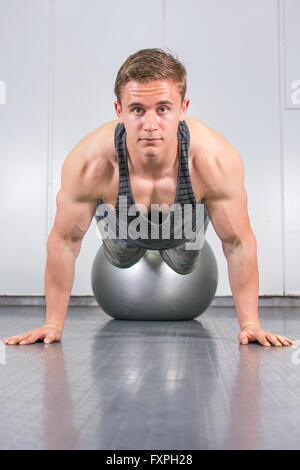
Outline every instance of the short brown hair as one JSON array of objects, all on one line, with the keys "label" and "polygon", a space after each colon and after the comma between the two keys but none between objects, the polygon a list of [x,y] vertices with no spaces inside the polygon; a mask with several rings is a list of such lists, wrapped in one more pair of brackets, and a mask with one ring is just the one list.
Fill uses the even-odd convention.
[{"label": "short brown hair", "polygon": [[142,49],[128,57],[118,71],[115,83],[114,91],[118,101],[121,105],[122,90],[126,83],[131,80],[145,83],[159,79],[171,79],[177,84],[179,92],[183,101],[185,97],[187,85],[186,84],[186,69],[182,63],[170,53],[166,52],[162,49],[156,48],[150,49]]}]

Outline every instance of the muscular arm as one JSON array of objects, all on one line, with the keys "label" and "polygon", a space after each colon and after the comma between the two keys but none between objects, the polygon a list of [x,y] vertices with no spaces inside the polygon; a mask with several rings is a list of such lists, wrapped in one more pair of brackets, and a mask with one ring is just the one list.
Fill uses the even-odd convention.
[{"label": "muscular arm", "polygon": [[109,149],[111,123],[108,123],[85,137],[77,144],[64,161],[61,173],[61,186],[56,198],[56,214],[54,224],[47,241],[47,257],[45,273],[46,322],[50,322],[40,327],[30,330],[25,333],[2,339],[7,344],[31,344],[39,340],[43,340],[47,343],[61,339],[61,329],[67,312],[70,295],[73,285],[75,270],[75,261],[79,254],[83,238],[89,227],[95,211],[98,199],[103,196],[102,188],[109,183],[109,173],[107,169],[107,146]]},{"label": "muscular arm", "polygon": [[222,139],[217,147],[217,153],[213,164],[215,169],[211,173],[212,177],[208,187],[206,201],[208,212],[213,226],[222,243],[222,249],[227,261],[229,282],[235,302],[237,316],[242,329],[244,325],[252,323],[259,326],[258,306],[259,282],[256,239],[250,225],[247,207],[247,195],[244,185],[244,171],[241,158],[234,148],[226,141]]},{"label": "muscular arm", "polygon": [[62,173],[62,186],[56,197],[57,210],[54,225],[47,242],[47,258],[45,274],[46,322],[52,322],[63,325],[67,310],[70,296],[74,280],[75,270],[75,261],[79,254],[81,246],[82,240],[91,223],[96,206],[96,200],[84,199],[84,196],[76,183],[77,178],[73,178],[69,179],[68,170],[70,165],[66,164],[63,168]]},{"label": "muscular arm", "polygon": [[75,261],[79,254],[83,238],[91,223],[97,204],[97,200],[102,197],[103,193],[110,182],[110,171],[107,157],[111,151],[114,121],[110,121],[83,138],[69,154],[63,164],[61,174],[61,187],[56,198],[57,211],[53,227],[48,239],[47,248],[47,261],[45,275],[46,321],[62,324],[66,315],[70,296],[74,280],[75,270]]},{"label": "muscular arm", "polygon": [[290,346],[294,341],[284,336],[267,331],[260,327],[258,308],[259,282],[256,239],[251,228],[247,208],[247,196],[244,184],[244,171],[242,161],[235,149],[224,139],[220,139],[220,145],[213,161],[213,168],[211,182],[208,186],[206,202],[209,215],[215,230],[222,242],[222,248],[228,264],[228,272],[230,285],[235,302],[236,310],[241,329],[239,336],[240,344],[247,344],[251,342],[258,342],[265,346]]},{"label": "muscular arm", "polygon": [[61,173],[61,187],[56,198],[57,211],[53,227],[49,236],[47,244],[47,260],[45,274],[46,321],[62,325],[66,315],[70,296],[74,280],[75,270],[75,262],[80,252],[82,240],[90,225],[97,205],[97,200],[102,197],[103,188],[109,184],[108,160],[106,157],[110,150],[111,142],[111,130],[114,122],[108,122],[82,139],[70,153],[64,162]]}]

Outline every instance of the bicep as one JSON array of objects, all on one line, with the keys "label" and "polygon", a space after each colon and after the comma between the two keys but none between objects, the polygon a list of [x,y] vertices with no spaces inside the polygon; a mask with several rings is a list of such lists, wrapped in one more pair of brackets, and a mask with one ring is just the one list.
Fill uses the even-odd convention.
[{"label": "bicep", "polygon": [[244,184],[244,169],[242,159],[236,150],[227,142],[220,147],[220,152],[217,159],[219,169],[215,171],[216,177],[214,181],[213,189],[208,195],[206,199],[206,204],[209,216],[213,226],[224,247],[226,245],[234,245],[244,240],[253,234],[250,223],[248,212],[248,199],[246,190]]},{"label": "bicep", "polygon": [[[92,162],[86,149],[87,144],[79,143],[70,153],[63,163],[61,170],[61,187],[56,196],[56,214],[51,234],[52,235],[72,244],[81,242],[91,223],[97,206],[97,200],[94,195],[95,193],[95,183],[93,175],[95,173],[93,165],[99,160],[94,159]],[[98,176],[101,182],[102,173]],[[97,189],[99,184],[97,180]]]},{"label": "bicep", "polygon": [[52,231],[56,236],[68,242],[77,243],[81,241],[90,226],[96,207],[98,201],[83,201],[75,198],[67,191],[61,188],[56,197],[56,214]]},{"label": "bicep", "polygon": [[231,192],[227,195],[220,198],[207,199],[206,204],[210,220],[215,230],[223,245],[226,244],[236,244],[248,237],[251,232],[252,234],[247,206],[247,194],[245,189],[242,185],[242,187]]}]

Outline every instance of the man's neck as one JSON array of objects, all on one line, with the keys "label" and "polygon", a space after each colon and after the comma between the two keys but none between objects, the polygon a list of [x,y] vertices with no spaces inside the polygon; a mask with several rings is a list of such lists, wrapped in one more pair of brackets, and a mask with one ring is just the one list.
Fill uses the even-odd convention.
[{"label": "man's neck", "polygon": [[160,154],[153,156],[147,156],[138,154],[131,148],[130,143],[127,143],[127,135],[125,142],[126,147],[128,160],[128,166],[131,174],[135,176],[147,177],[155,179],[160,178],[166,176],[174,171],[174,168],[178,168],[179,154],[178,139],[174,140],[174,145],[169,147],[167,153],[162,151]]}]

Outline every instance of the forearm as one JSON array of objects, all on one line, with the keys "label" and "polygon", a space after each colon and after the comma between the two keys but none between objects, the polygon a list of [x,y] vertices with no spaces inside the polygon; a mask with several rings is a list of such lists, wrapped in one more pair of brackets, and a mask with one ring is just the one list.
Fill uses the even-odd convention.
[{"label": "forearm", "polygon": [[258,310],[259,286],[259,280],[257,256],[256,238],[255,240],[254,234],[245,241],[240,243],[227,251],[226,256],[228,267],[228,273],[229,281],[235,303],[236,311],[241,328],[248,324],[255,324],[260,325]]},{"label": "forearm", "polygon": [[46,307],[45,322],[54,322],[62,326],[67,313],[71,291],[73,286],[75,271],[75,262],[79,252],[79,249],[77,245],[68,243],[54,236],[50,236],[47,245],[47,260],[45,272],[45,293]]}]

